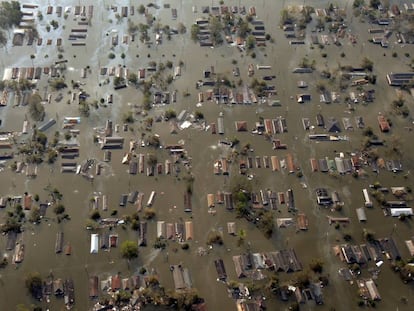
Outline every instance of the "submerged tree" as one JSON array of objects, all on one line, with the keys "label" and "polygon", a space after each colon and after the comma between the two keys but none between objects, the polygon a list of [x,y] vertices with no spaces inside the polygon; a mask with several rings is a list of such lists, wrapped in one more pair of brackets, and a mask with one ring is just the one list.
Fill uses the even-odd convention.
[{"label": "submerged tree", "polygon": [[121,253],[122,257],[127,259],[130,260],[138,257],[138,246],[136,242],[129,240],[125,240],[121,245]]},{"label": "submerged tree", "polygon": [[42,279],[39,273],[37,272],[33,272],[28,275],[27,276],[25,280],[25,285],[28,290],[32,296],[32,297],[36,299],[40,299],[42,295]]},{"label": "submerged tree", "polygon": [[43,120],[45,113],[45,109],[43,105],[41,103],[42,100],[40,95],[38,94],[31,94],[28,100],[29,108],[29,113],[33,120],[38,121],[39,121]]},{"label": "submerged tree", "polygon": [[20,9],[20,3],[17,1],[13,1],[9,2],[7,1],[3,1],[0,6],[0,27],[4,28],[5,29],[11,28],[20,24],[23,14]]},{"label": "submerged tree", "polygon": [[247,235],[246,231],[244,229],[240,229],[238,232],[238,238],[237,243],[239,247],[243,245],[244,245],[245,240]]}]

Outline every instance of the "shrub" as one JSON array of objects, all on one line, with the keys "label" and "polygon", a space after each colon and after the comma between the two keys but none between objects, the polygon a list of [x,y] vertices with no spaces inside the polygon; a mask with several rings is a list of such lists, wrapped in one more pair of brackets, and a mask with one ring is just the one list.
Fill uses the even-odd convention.
[{"label": "shrub", "polygon": [[207,245],[217,244],[219,245],[223,245],[223,240],[222,236],[219,232],[211,231],[208,235],[207,241]]}]

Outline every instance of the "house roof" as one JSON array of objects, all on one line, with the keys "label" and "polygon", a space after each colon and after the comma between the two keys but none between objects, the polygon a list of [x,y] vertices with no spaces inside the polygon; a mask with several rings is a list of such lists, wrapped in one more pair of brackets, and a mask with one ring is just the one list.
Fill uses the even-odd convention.
[{"label": "house roof", "polygon": [[236,130],[239,132],[243,131],[247,131],[247,122],[245,121],[237,121],[235,122]]},{"label": "house roof", "polygon": [[328,120],[327,124],[327,128],[328,132],[334,133],[339,132],[341,132],[341,129],[339,123],[336,119],[332,118]]}]

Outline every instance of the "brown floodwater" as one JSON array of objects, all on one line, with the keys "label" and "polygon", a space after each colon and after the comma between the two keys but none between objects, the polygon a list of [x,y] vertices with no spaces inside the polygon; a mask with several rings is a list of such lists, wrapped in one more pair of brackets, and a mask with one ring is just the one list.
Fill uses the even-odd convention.
[{"label": "brown floodwater", "polygon": [[[405,128],[412,127],[411,118],[391,117],[393,124],[390,134],[380,134],[377,125],[377,114],[390,112],[390,102],[396,98],[395,90],[387,85],[385,77],[387,72],[408,71],[410,59],[404,53],[414,54],[413,46],[401,46],[391,41],[388,50],[368,43],[370,25],[352,16],[352,1],[341,1],[340,5],[348,11],[348,31],[357,35],[357,44],[353,45],[346,38],[341,40],[343,46],[330,45],[321,50],[308,44],[291,46],[279,26],[279,13],[283,6],[303,4],[319,7],[326,6],[331,1],[267,1],[226,0],[225,5],[256,5],[257,17],[265,21],[266,33],[270,33],[275,42],[256,50],[256,59],[238,51],[236,47],[224,45],[214,49],[202,47],[192,42],[189,35],[191,24],[199,17],[202,5],[218,5],[218,1],[190,1],[186,0],[156,1],[160,9],[149,9],[163,25],[176,26],[180,21],[187,26],[187,34],[173,36],[171,41],[165,40],[159,45],[146,46],[138,40],[112,48],[110,39],[113,33],[127,34],[127,22],[125,18],[118,23],[114,14],[107,6],[131,5],[132,1],[101,1],[99,6],[92,0],[82,1],[82,5],[94,4],[94,15],[89,28],[85,47],[72,47],[67,39],[72,28],[78,27],[72,11],[66,20],[52,15],[59,23],[59,28],[49,33],[45,30],[46,21],[52,18],[45,13],[48,1],[42,0],[41,5],[44,18],[39,27],[40,37],[65,40],[63,58],[68,60],[65,77],[69,85],[71,80],[84,82],[83,89],[98,100],[114,93],[114,104],[94,110],[76,126],[81,150],[77,163],[93,158],[104,164],[102,174],[90,182],[78,174],[60,174],[61,158],[54,165],[39,165],[37,178],[30,179],[7,168],[0,172],[0,196],[22,195],[26,192],[39,195],[42,202],[47,200],[47,185],[60,189],[70,221],[58,223],[52,210],[47,211],[46,218],[39,225],[25,224],[21,238],[25,246],[25,259],[20,265],[10,264],[0,272],[0,310],[13,310],[17,304],[35,304],[24,287],[25,276],[34,270],[44,277],[51,273],[58,278],[73,278],[75,286],[75,310],[87,310],[94,304],[88,297],[88,276],[97,275],[100,280],[119,272],[123,278],[137,273],[142,266],[158,274],[161,284],[170,289],[175,288],[169,266],[177,263],[189,268],[194,288],[206,299],[209,310],[236,310],[235,301],[229,298],[225,285],[217,281],[214,260],[222,257],[230,280],[237,280],[231,256],[246,252],[245,246],[237,247],[236,238],[226,234],[227,221],[236,221],[237,228],[246,230],[246,243],[253,252],[270,251],[293,247],[305,269],[314,258],[322,258],[330,283],[323,291],[325,305],[320,307],[309,303],[300,307],[304,310],[355,310],[358,297],[356,284],[350,285],[338,275],[338,269],[345,265],[333,254],[332,246],[342,242],[343,232],[352,234],[355,243],[363,243],[362,232],[364,228],[372,229],[377,237],[393,236],[404,258],[410,257],[403,241],[413,237],[412,220],[404,223],[384,215],[378,205],[367,211],[368,222],[364,225],[358,222],[355,209],[363,205],[362,189],[379,180],[384,187],[412,185],[412,168],[414,147],[410,143],[413,134]],[[192,214],[185,213],[182,206],[185,184],[181,178],[186,174],[183,165],[178,179],[174,175],[147,177],[143,174],[129,175],[127,166],[120,163],[125,150],[113,150],[111,163],[103,163],[103,150],[93,143],[94,129],[104,127],[106,119],[111,119],[116,124],[122,124],[122,116],[143,100],[142,92],[131,87],[116,92],[99,74],[100,67],[124,65],[120,53],[126,53],[125,65],[132,70],[147,66],[149,61],[165,62],[170,59],[176,67],[181,59],[184,63],[181,76],[169,87],[169,91],[178,90],[177,102],[167,106],[178,113],[184,109],[191,113],[199,109],[204,115],[207,123],[216,122],[220,112],[225,116],[225,136],[221,137],[192,127],[171,135],[168,122],[154,123],[153,133],[159,134],[163,145],[176,144],[182,139],[191,158],[192,172],[195,176]],[[255,176],[252,182],[254,190],[269,189],[279,193],[293,188],[297,209],[309,217],[309,231],[296,233],[295,228],[276,228],[272,238],[266,239],[256,227],[219,206],[215,215],[208,214],[207,194],[230,189],[232,176],[238,176],[237,161],[231,166],[230,177],[213,175],[213,164],[216,159],[229,154],[229,150],[217,144],[221,138],[240,139],[240,146],[250,142],[253,156],[277,155],[280,160],[290,153],[305,175],[300,179],[286,171],[276,172],[263,168],[248,170]],[[144,192],[146,201],[151,191],[157,190],[155,202],[156,218],[148,223],[148,247],[140,247],[139,258],[129,263],[120,257],[119,248],[89,254],[91,231],[84,229],[90,213],[90,200],[94,193],[107,194],[109,211],[100,211],[102,217],[109,217],[112,210],[117,208],[119,217],[135,212],[134,206],[118,207],[120,195],[135,190]],[[354,179],[351,175],[337,176],[311,172],[309,158],[332,158],[340,152],[355,152],[361,147],[362,130],[356,128],[354,118],[359,115],[364,117],[366,125],[371,126],[376,134],[390,144],[397,138],[402,151],[403,173],[395,174],[381,170],[378,176],[368,168],[366,178]],[[236,60],[243,83],[251,83],[246,70],[250,63],[273,66],[271,71],[255,72],[258,79],[269,72],[277,77],[272,82],[276,87],[282,107],[270,107],[266,104],[238,105],[219,105],[207,101],[197,108],[196,81],[202,79],[203,70],[211,66],[237,83],[239,78],[232,77],[232,60]],[[350,114],[343,100],[347,93],[341,93],[341,102],[328,105],[319,102],[317,83],[322,79],[318,73],[297,75],[291,72],[304,57],[316,61],[316,70],[335,70],[339,64],[358,67],[365,56],[374,61],[374,73],[378,78],[375,87],[375,101],[367,105],[355,104],[355,111]],[[413,285],[404,285],[385,262],[376,281],[383,301],[376,304],[378,310],[408,310],[414,299]],[[355,131],[341,133],[349,137],[349,141],[333,142],[317,142],[309,140],[301,122],[302,117],[309,117],[313,123],[318,112],[341,121],[343,117],[351,117]],[[0,68],[39,66],[50,66],[56,61],[58,52],[56,46],[31,46],[13,47],[2,48]],[[166,251],[153,250],[152,244],[156,239],[156,220],[171,221],[192,220],[194,224],[194,238],[188,251],[182,250],[176,242],[169,242]],[[281,115],[287,119],[288,132],[276,136],[289,146],[287,150],[273,150],[271,143],[262,136],[235,132],[234,121],[246,120],[250,130],[260,118],[274,118]],[[64,116],[79,116],[77,103],[66,104],[71,97],[67,89],[57,92],[46,89],[47,81],[42,78],[37,87],[41,95],[51,91],[53,103],[45,105],[46,119],[55,118],[58,123],[46,132],[50,138],[62,127]],[[12,103],[0,110],[2,122],[1,131],[21,131],[23,121],[28,112],[26,107],[14,107]],[[319,187],[338,192],[344,204],[341,213],[318,208],[314,190]],[[204,257],[197,254],[198,247],[206,247],[207,234],[212,230],[223,230],[224,246],[214,247]],[[308,82],[313,101],[300,105],[292,97],[301,92],[296,86],[299,79]],[[64,232],[64,240],[72,245],[72,256],[54,253],[55,238],[58,231]],[[141,139],[144,117],[138,116],[132,131],[119,132],[125,139],[125,149],[130,139]],[[326,215],[350,217],[352,222],[338,230],[328,224]],[[138,239],[137,232],[118,226],[111,231],[118,233],[120,241]],[[268,310],[285,310],[289,305],[271,296],[267,298]],[[42,306],[51,310],[64,309],[64,300],[52,297],[50,303],[42,302]],[[169,157],[166,151],[139,147],[139,153],[155,152],[161,163]],[[285,205],[279,205],[274,217],[292,217]],[[388,147],[378,147],[380,155],[386,158],[396,158]],[[162,8],[165,2],[178,10],[178,20],[172,20],[171,9]],[[279,273],[282,284],[287,284],[295,275]],[[0,237],[0,254],[13,255],[5,251],[6,237]],[[150,116],[160,115],[167,107],[152,108]],[[81,69],[88,66],[91,70],[86,79],[81,79]],[[338,82],[325,82],[328,89],[338,91]],[[130,19],[137,23],[145,23],[145,18],[136,14]],[[63,7],[77,5],[78,1],[58,1]],[[411,108],[414,100],[406,93],[406,104]],[[59,103],[54,100],[60,92],[64,97]],[[111,51],[118,56],[112,60],[107,57]],[[30,135],[22,135],[17,141],[28,139]],[[402,296],[408,299],[407,306],[401,302]],[[197,13],[192,12],[193,2],[197,7]],[[390,56],[395,50],[397,57]]]}]

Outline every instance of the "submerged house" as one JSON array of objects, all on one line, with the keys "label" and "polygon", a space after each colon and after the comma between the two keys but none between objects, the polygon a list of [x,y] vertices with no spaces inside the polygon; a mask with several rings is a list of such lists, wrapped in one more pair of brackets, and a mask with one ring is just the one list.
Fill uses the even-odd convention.
[{"label": "submerged house", "polygon": [[327,131],[331,133],[337,133],[341,132],[341,129],[339,123],[336,119],[332,118],[328,120],[327,127]]}]

